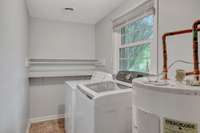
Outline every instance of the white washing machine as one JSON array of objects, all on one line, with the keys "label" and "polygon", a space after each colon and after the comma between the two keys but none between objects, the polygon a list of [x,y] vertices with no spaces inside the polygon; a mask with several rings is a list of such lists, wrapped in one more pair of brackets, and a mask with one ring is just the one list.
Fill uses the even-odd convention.
[{"label": "white washing machine", "polygon": [[76,103],[77,107],[76,124],[75,133],[132,133],[132,89],[131,85],[129,85],[117,82],[117,81],[112,80],[110,81],[103,81],[83,84],[79,84],[78,87],[79,87],[76,91],[77,99]]},{"label": "white washing machine", "polygon": [[88,83],[90,82],[97,81],[112,80],[112,75],[108,73],[100,72],[97,71],[92,74],[91,78],[85,77],[87,78],[82,78],[78,80],[66,81],[65,86],[66,84],[65,91],[65,129],[67,133],[76,133],[74,132],[75,126],[75,121],[76,107],[76,97],[75,90],[77,89],[77,85],[81,83]]}]

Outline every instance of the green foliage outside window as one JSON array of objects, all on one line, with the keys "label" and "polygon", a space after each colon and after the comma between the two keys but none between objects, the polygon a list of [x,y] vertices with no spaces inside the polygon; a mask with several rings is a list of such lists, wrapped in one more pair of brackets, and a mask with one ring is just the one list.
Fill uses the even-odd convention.
[{"label": "green foliage outside window", "polygon": [[[149,71],[148,66],[149,68],[150,58],[150,43],[144,43],[142,44],[131,46],[124,48],[120,48],[120,70],[136,71],[143,72],[147,72]],[[141,41],[145,41],[151,39],[153,36],[153,15],[150,15],[136,21],[122,28],[121,29],[121,45],[127,45],[132,43],[136,43]]]},{"label": "green foliage outside window", "polygon": [[148,66],[150,62],[150,45],[149,43],[145,43],[145,44],[140,45],[127,48],[121,48],[120,51],[120,57],[126,57],[124,58],[120,58],[120,70],[136,71],[143,72],[148,72],[148,68],[147,64]]}]

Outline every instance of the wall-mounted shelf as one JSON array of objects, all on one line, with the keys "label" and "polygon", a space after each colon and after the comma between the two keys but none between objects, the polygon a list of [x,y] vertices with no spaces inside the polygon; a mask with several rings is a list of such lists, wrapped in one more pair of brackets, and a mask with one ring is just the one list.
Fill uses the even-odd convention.
[{"label": "wall-mounted shelf", "polygon": [[55,77],[74,76],[78,76],[87,75],[91,75],[94,70],[96,69],[96,65],[99,65],[100,63],[98,60],[94,59],[29,59],[29,78],[49,77]]}]

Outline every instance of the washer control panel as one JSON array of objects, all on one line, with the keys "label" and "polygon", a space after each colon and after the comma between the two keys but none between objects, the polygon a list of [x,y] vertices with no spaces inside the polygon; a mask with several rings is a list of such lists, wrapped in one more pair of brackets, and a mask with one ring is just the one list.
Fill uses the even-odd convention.
[{"label": "washer control panel", "polygon": [[146,73],[131,71],[119,71],[116,76],[116,78],[117,80],[129,83],[133,83],[132,82],[133,79],[147,76],[149,75]]}]

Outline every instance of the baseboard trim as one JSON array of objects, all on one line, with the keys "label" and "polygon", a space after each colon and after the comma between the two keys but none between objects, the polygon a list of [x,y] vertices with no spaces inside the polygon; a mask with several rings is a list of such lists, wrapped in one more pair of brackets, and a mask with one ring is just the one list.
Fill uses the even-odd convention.
[{"label": "baseboard trim", "polygon": [[65,115],[64,114],[61,114],[57,115],[52,115],[39,117],[33,118],[30,119],[30,123],[36,123],[46,121],[60,119],[65,117]]},{"label": "baseboard trim", "polygon": [[30,133],[29,132],[31,125],[30,121],[27,122],[26,133]]}]

